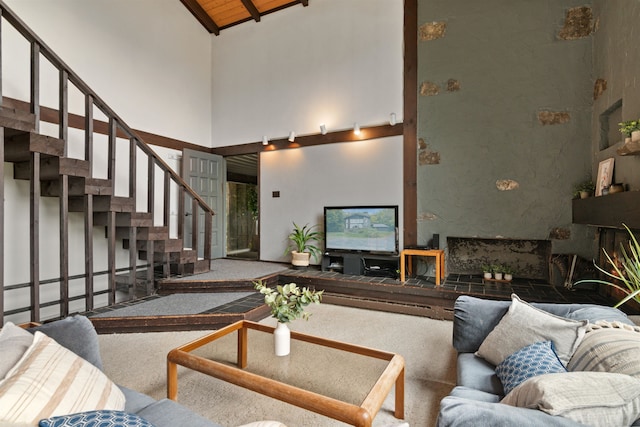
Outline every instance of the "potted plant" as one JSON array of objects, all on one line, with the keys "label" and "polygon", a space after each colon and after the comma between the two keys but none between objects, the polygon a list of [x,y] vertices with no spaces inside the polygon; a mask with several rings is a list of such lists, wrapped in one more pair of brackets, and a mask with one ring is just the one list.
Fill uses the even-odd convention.
[{"label": "potted plant", "polygon": [[503,278],[503,266],[499,264],[495,265],[493,265],[492,268],[493,275],[495,280],[502,280]]},{"label": "potted plant", "polygon": [[285,250],[285,254],[291,252],[292,256],[292,265],[299,267],[305,267],[309,265],[311,254],[317,260],[318,256],[322,251],[314,244],[323,240],[322,232],[316,230],[318,225],[309,226],[308,224],[302,227],[298,226],[294,221],[294,226],[293,230],[288,236],[289,244]]},{"label": "potted plant", "polygon": [[640,118],[635,120],[631,120],[625,121],[619,123],[620,128],[619,129],[622,134],[627,138],[629,138],[633,141],[637,141],[640,140]]},{"label": "potted plant", "polygon": [[483,274],[484,279],[491,279],[492,277],[492,266],[488,264],[483,264],[481,267]]},{"label": "potted plant", "polygon": [[592,180],[589,179],[575,185],[574,190],[574,198],[582,198],[582,199],[590,197],[593,193],[595,189],[595,185]]},{"label": "potted plant", "polygon": [[507,265],[503,265],[504,280],[509,281],[511,281],[513,278],[513,268]]},{"label": "potted plant", "polygon": [[623,292],[626,296],[614,306],[616,309],[628,301],[634,300],[640,304],[640,245],[631,230],[624,224],[623,225],[630,236],[628,252],[624,243],[620,243],[620,256],[613,258],[603,249],[603,252],[607,260],[607,264],[611,266],[609,270],[599,266],[594,262],[594,266],[602,273],[615,281],[611,281],[596,279],[586,279],[578,281],[573,285],[578,285],[582,283],[595,283],[602,284],[613,287]]},{"label": "potted plant", "polygon": [[278,356],[284,356],[289,354],[290,350],[290,332],[287,325],[290,321],[300,318],[307,320],[311,315],[305,311],[305,307],[312,303],[319,304],[321,300],[324,291],[316,291],[305,287],[301,288],[294,283],[282,285],[278,285],[274,288],[270,288],[261,280],[253,282],[254,288],[264,295],[264,300],[271,310],[271,314],[278,322],[274,335],[275,354]]}]

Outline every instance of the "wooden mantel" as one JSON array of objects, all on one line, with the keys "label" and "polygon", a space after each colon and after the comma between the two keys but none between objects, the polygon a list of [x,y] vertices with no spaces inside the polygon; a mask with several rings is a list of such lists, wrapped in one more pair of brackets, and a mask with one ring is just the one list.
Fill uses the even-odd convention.
[{"label": "wooden mantel", "polygon": [[601,227],[618,228],[622,228],[623,223],[633,229],[640,229],[640,191],[630,191],[583,199],[573,199],[572,211],[573,223],[580,224],[584,224]]}]

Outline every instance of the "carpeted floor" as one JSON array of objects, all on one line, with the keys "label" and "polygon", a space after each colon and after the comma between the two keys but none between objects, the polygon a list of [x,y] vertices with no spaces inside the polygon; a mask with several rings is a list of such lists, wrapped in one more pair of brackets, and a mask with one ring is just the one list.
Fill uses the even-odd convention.
[{"label": "carpeted floor", "polygon": [[[312,317],[308,322],[299,319],[290,325],[293,330],[401,354],[406,361],[405,396],[405,421],[412,427],[434,426],[440,400],[454,387],[456,372],[455,354],[451,346],[452,322],[419,317],[322,304],[309,306]],[[179,388],[178,401],[204,416],[227,427],[231,427],[262,419],[278,420],[290,427],[320,426],[324,427],[345,426],[345,424],[192,371],[179,368]],[[117,383],[145,393],[157,399],[166,397],[166,355],[171,349],[204,335],[206,331],[101,335],[100,340],[105,372]],[[331,358],[332,366],[345,372],[340,380],[329,385],[341,393],[356,392],[370,369],[361,364],[346,366],[349,362]],[[314,366],[297,363],[300,357],[295,357],[296,347],[292,345],[292,355],[273,362],[283,369],[308,371],[308,378],[319,382],[326,381],[322,372],[313,372]],[[393,417],[393,390],[374,421],[374,427],[400,426],[403,421]],[[275,326],[273,318],[266,318],[263,322]]]},{"label": "carpeted floor", "polygon": [[220,280],[224,279],[235,280],[256,279],[288,269],[291,265],[269,262],[242,260],[237,260],[222,258],[211,260],[211,269],[209,272],[187,276],[180,278],[172,278],[171,281],[177,281],[186,280],[190,281],[199,280]]}]

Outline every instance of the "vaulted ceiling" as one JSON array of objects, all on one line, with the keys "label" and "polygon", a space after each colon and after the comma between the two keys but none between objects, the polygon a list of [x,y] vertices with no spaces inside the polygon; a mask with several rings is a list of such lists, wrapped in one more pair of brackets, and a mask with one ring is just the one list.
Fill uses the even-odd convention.
[{"label": "vaulted ceiling", "polygon": [[308,6],[309,0],[180,0],[187,8],[209,32],[219,36],[221,30],[249,21],[260,22],[262,16],[279,11],[286,8],[298,5]]}]

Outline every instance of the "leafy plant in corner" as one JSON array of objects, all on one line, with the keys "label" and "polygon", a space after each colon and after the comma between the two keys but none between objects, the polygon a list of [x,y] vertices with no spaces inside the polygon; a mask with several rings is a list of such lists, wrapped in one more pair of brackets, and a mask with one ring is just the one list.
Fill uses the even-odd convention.
[{"label": "leafy plant in corner", "polygon": [[322,232],[316,230],[317,225],[310,226],[307,224],[302,227],[298,226],[294,221],[294,227],[292,232],[288,235],[289,245],[285,250],[285,254],[286,254],[292,251],[303,252],[309,252],[316,260],[321,253],[321,250],[314,244],[323,240]]},{"label": "leafy plant in corner", "polygon": [[576,282],[575,285],[583,283],[595,283],[602,284],[616,288],[627,295],[613,307],[619,307],[628,301],[632,299],[640,303],[640,245],[631,230],[624,223],[623,225],[630,235],[629,246],[629,251],[626,250],[624,243],[620,243],[620,256],[618,262],[613,258],[603,249],[603,252],[607,260],[607,264],[611,266],[613,270],[609,271],[599,266],[594,262],[595,267],[606,276],[615,280],[615,282],[611,281],[596,279],[587,279]]},{"label": "leafy plant in corner", "polygon": [[271,315],[281,323],[287,323],[301,317],[306,320],[310,317],[310,313],[305,312],[305,307],[312,303],[320,304],[322,297],[324,291],[316,291],[305,287],[301,288],[294,283],[282,285],[277,285],[276,288],[270,288],[261,280],[253,282],[254,288],[264,295],[265,304],[267,304],[271,310]]}]

